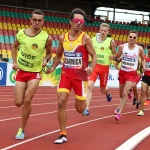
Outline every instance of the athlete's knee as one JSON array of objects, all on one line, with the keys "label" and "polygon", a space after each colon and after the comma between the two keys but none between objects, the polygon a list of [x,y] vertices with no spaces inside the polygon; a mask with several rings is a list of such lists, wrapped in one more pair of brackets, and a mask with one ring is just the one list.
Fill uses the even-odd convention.
[{"label": "athlete's knee", "polygon": [[87,89],[90,90],[92,90],[93,86],[93,84],[89,83],[87,85]]},{"label": "athlete's knee", "polygon": [[76,106],[76,111],[80,113],[83,113],[86,107],[86,105],[82,105],[77,107]]},{"label": "athlete's knee", "polygon": [[80,113],[83,113],[87,105],[86,100],[76,100],[75,107],[76,105],[76,111]]},{"label": "athlete's knee", "polygon": [[23,102],[21,101],[17,101],[15,98],[15,102],[14,100],[16,106],[18,107],[22,106]]},{"label": "athlete's knee", "polygon": [[58,109],[60,110],[61,109],[65,109],[66,107],[66,101],[63,97],[59,97],[58,102]]},{"label": "athlete's knee", "polygon": [[104,94],[107,92],[105,91],[107,90],[101,89],[101,93]]},{"label": "athlete's knee", "polygon": [[141,91],[141,96],[145,96],[146,94],[146,92],[145,91]]},{"label": "athlete's knee", "polygon": [[101,93],[104,94],[106,93],[106,88],[100,88]]},{"label": "athlete's knee", "polygon": [[127,91],[123,91],[122,96],[123,97],[125,97],[127,95]]},{"label": "athlete's knee", "polygon": [[25,98],[24,101],[24,106],[28,106],[31,105],[31,99],[27,98]]}]

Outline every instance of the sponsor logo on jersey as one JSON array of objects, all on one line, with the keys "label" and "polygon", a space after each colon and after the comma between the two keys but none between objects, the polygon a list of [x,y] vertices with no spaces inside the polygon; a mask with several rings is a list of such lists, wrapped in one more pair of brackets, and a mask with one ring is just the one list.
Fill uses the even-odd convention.
[{"label": "sponsor logo on jersey", "polygon": [[74,46],[73,45],[73,43],[70,43],[70,47]]}]

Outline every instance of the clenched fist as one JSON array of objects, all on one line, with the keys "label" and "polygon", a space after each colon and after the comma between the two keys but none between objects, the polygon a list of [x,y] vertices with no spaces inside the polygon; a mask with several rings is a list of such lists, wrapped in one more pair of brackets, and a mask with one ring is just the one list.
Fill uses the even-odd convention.
[{"label": "clenched fist", "polygon": [[18,64],[17,63],[13,63],[12,69],[15,70],[19,69],[18,68]]},{"label": "clenched fist", "polygon": [[48,74],[52,73],[54,70],[54,69],[55,68],[51,67],[52,68],[48,67],[45,73]]},{"label": "clenched fist", "polygon": [[94,70],[90,67],[86,67],[85,70],[88,75],[91,75],[93,71]]}]

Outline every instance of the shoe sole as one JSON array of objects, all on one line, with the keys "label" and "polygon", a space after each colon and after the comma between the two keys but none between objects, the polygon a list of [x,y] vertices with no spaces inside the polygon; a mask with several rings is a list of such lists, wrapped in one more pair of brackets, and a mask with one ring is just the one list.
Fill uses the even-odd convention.
[{"label": "shoe sole", "polygon": [[17,140],[23,140],[25,138],[14,138]]},{"label": "shoe sole", "polygon": [[86,115],[88,114],[82,113],[82,116],[89,116],[91,114]]},{"label": "shoe sole", "polygon": [[59,143],[61,142],[53,142],[56,144],[61,144],[66,142],[68,141],[62,141],[64,142]]},{"label": "shoe sole", "polygon": [[118,119],[116,116],[115,119],[116,121],[120,121],[119,120],[121,119]]}]

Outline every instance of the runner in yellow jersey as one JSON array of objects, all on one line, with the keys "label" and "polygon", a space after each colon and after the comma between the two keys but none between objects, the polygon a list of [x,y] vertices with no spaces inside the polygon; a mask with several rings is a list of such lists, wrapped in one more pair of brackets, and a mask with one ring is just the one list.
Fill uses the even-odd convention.
[{"label": "runner in yellow jersey", "polygon": [[[24,139],[25,135],[24,130],[28,119],[31,112],[31,102],[39,84],[41,78],[42,66],[43,68],[47,65],[46,64],[51,57],[51,50],[52,40],[46,32],[41,29],[41,27],[44,21],[44,15],[42,11],[38,10],[34,10],[32,13],[30,21],[31,21],[32,25],[32,27],[27,29],[23,29],[18,32],[16,36],[16,39],[13,45],[12,50],[13,65],[12,70],[17,70],[16,81],[14,92],[14,101],[16,106],[19,107],[23,105],[20,128],[15,138],[18,139]],[[20,44],[20,48],[17,61],[16,62],[17,48]],[[42,60],[43,56],[44,50],[46,47],[46,57]]]},{"label": "runner in yellow jersey", "polygon": [[[60,36],[59,41],[59,45],[57,53],[53,64],[52,67],[47,69],[47,72],[50,73],[55,69],[60,62],[61,60],[62,55],[64,52],[64,59],[65,57],[64,63],[62,69],[61,76],[59,84],[57,88],[58,100],[58,119],[61,131],[60,136],[55,142],[60,144],[64,142],[67,142],[66,133],[66,124],[67,120],[66,109],[67,101],[71,90],[73,87],[75,94],[75,105],[76,109],[79,113],[83,113],[84,110],[86,106],[86,102],[87,82],[87,76],[92,74],[92,72],[95,66],[97,59],[96,55],[92,42],[91,38],[86,34],[81,31],[83,25],[85,21],[85,17],[86,15],[84,11],[78,8],[75,9],[71,11],[70,18],[71,30],[70,32]],[[90,54],[92,58],[91,65],[92,66],[88,67],[88,54]]]},{"label": "runner in yellow jersey", "polygon": [[92,38],[93,45],[95,49],[97,56],[97,63],[91,76],[88,77],[87,94],[87,106],[82,115],[84,115],[88,116],[89,114],[89,107],[92,96],[92,90],[94,86],[94,84],[97,78],[98,75],[100,79],[100,90],[102,94],[106,94],[107,100],[109,103],[111,100],[111,95],[108,89],[107,84],[108,77],[109,73],[109,66],[111,62],[111,61],[109,58],[109,56],[113,54],[114,56],[116,53],[116,46],[115,41],[111,38],[106,36],[109,32],[110,27],[108,24],[104,23],[103,22],[100,26],[100,35],[101,36]]}]

